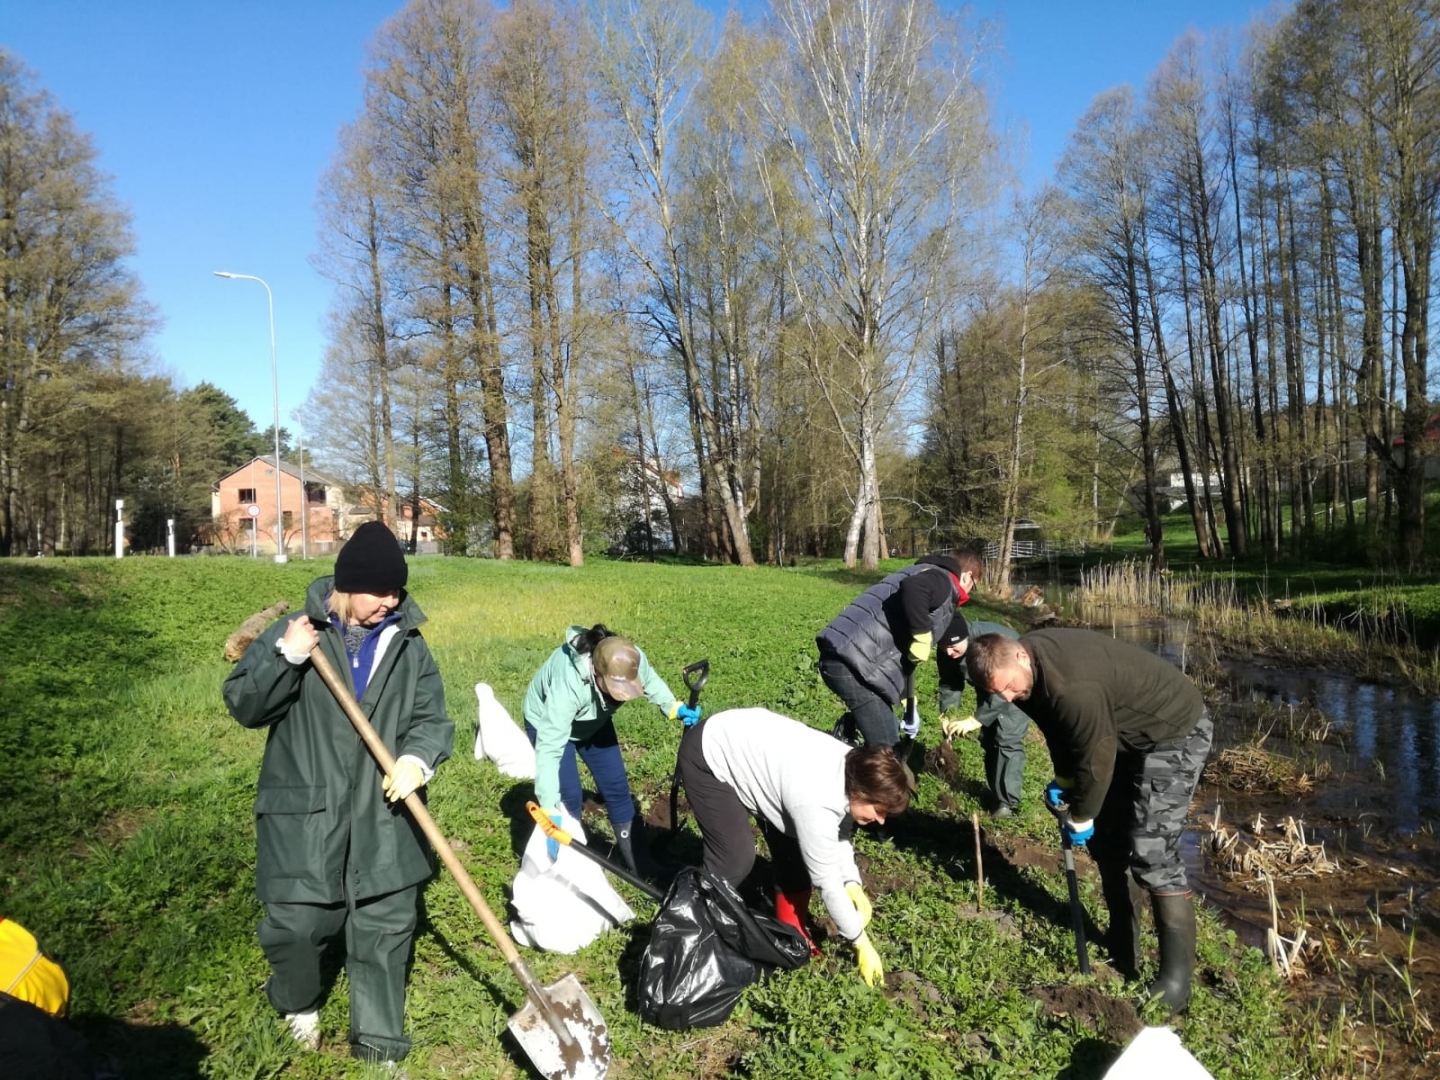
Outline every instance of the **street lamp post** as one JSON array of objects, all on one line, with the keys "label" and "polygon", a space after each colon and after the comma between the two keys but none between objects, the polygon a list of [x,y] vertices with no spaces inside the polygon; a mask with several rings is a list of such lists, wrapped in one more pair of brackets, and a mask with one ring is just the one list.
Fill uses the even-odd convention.
[{"label": "street lamp post", "polygon": [[274,423],[274,456],[276,500],[275,539],[276,547],[274,560],[277,564],[289,561],[284,551],[281,482],[280,441],[280,415],[278,395],[278,368],[276,358],[273,310],[273,295],[267,282],[257,276],[217,271],[214,275],[229,279],[257,281],[266,289],[269,313]]},{"label": "street lamp post", "polygon": [[308,493],[305,482],[305,474],[303,440],[303,430],[297,427],[297,454],[299,458],[299,473],[301,493],[300,501],[301,511],[302,541],[302,560],[308,560]]}]

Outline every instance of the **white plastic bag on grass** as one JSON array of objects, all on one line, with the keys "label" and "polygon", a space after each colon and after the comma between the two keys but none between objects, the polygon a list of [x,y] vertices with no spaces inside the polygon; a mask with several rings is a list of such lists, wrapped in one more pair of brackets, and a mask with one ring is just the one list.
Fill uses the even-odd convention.
[{"label": "white plastic bag on grass", "polygon": [[[634,918],[635,913],[611,886],[602,867],[583,855],[561,844],[556,861],[549,860],[543,830],[536,826],[527,844],[520,871],[513,882],[513,904],[518,917],[511,922],[512,935],[523,945],[568,954],[586,946],[606,929]],[[585,840],[582,825],[562,809],[562,827],[578,841]]]},{"label": "white plastic bag on grass", "polygon": [[524,731],[510,716],[505,708],[496,698],[493,690],[487,683],[476,683],[475,689],[478,701],[478,724],[474,753],[476,760],[488,758],[495,762],[501,773],[514,778],[534,779],[535,753]]},{"label": "white plastic bag on grass", "polygon": [[1156,1077],[1163,1077],[1167,1080],[1213,1080],[1212,1075],[1183,1047],[1177,1034],[1166,1027],[1145,1027],[1133,1040],[1105,1075],[1105,1080],[1152,1080]]}]

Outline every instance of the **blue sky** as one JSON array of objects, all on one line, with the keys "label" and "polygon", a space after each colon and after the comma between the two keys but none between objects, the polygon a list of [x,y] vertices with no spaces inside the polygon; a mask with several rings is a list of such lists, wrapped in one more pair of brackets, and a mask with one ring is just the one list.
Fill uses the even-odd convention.
[{"label": "blue sky", "polygon": [[[265,278],[274,292],[281,423],[294,429],[291,412],[303,402],[318,374],[330,288],[307,261],[316,247],[315,192],[334,150],[337,129],[358,114],[368,44],[381,23],[404,5],[392,0],[0,0],[0,46],[16,54],[94,142],[117,197],[132,214],[137,250],[133,266],[163,323],[151,347],[156,365],[185,386],[208,380],[233,395],[261,429],[272,421],[272,386],[265,290],[255,282],[222,280],[211,273],[221,269]],[[1247,0],[982,0],[972,6],[977,17],[996,21],[998,52],[990,58],[998,124],[1025,147],[1021,174],[1030,184],[1047,179],[1073,125],[1097,93],[1128,81],[1138,89],[1184,29],[1241,28],[1263,6]]]}]

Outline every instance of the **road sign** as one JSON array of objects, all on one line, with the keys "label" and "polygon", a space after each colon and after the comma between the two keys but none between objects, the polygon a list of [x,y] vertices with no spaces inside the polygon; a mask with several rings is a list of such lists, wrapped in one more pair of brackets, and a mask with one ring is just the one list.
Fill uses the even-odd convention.
[{"label": "road sign", "polygon": [[260,514],[260,507],[256,504],[248,504],[247,511],[248,516],[252,518],[257,518]]}]

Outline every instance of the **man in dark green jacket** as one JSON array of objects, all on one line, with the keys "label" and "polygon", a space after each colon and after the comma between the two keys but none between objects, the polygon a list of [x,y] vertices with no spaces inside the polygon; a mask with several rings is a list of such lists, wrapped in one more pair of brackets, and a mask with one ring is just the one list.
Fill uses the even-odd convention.
[{"label": "man in dark green jacket", "polygon": [[1056,773],[1045,795],[1052,809],[1069,808],[1062,824],[1076,844],[1090,843],[1111,917],[1107,943],[1114,964],[1127,978],[1138,978],[1139,928],[1136,888],[1150,894],[1160,945],[1160,974],[1149,990],[1177,1013],[1188,1005],[1195,957],[1195,913],[1179,846],[1189,803],[1212,743],[1213,727],[1198,689],[1180,670],[1149,651],[1086,629],[1049,629],[1030,632],[1015,640],[993,634],[973,638],[968,649],[969,670],[976,682],[1016,704],[1037,723],[1046,739]]},{"label": "man in dark green jacket", "polygon": [[[419,885],[434,873],[433,855],[421,831],[399,802],[430,779],[452,750],[454,726],[446,715],[441,677],[419,629],[426,618],[404,589],[408,572],[393,533],[380,522],[369,522],[358,530],[337,557],[334,578],[318,578],[309,588],[304,615],[275,623],[252,643],[223,686],[227,709],[246,728],[269,728],[255,802],[257,845],[256,890],[267,910],[258,934],[272,971],[266,993],[300,1042],[312,1050],[319,1045],[320,957],[327,939],[345,933],[351,1000],[350,1041],[353,1055],[365,1060],[400,1061],[411,1046],[403,1031],[405,972],[416,922]],[[384,777],[308,657],[317,644],[337,670],[347,671],[357,700],[397,762],[394,773]]]},{"label": "man in dark green jacket", "polygon": [[[995,802],[994,815],[1001,818],[1012,817],[1019,808],[1023,783],[1025,759],[1024,740],[1030,725],[1030,718],[1016,706],[998,695],[976,686],[976,709],[972,717],[941,721],[946,734],[969,734],[974,730],[979,730],[987,782]],[[970,639],[995,633],[1016,641],[1020,635],[1008,626],[990,621],[966,621],[958,612],[937,648],[937,665],[939,673],[939,706],[942,714],[959,708],[965,683],[972,682],[966,658]]]}]

